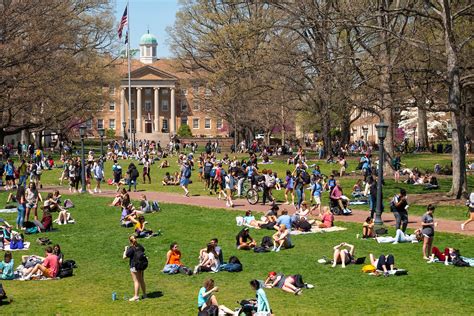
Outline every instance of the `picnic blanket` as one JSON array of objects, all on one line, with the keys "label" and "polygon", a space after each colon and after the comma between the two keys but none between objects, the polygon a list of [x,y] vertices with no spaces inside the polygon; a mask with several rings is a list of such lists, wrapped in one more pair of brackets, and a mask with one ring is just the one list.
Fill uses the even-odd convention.
[{"label": "picnic blanket", "polygon": [[17,208],[12,208],[8,209],[0,209],[0,213],[15,213],[17,212]]},{"label": "picnic blanket", "polygon": [[347,230],[347,228],[335,226],[328,228],[321,228],[315,227],[313,226],[310,232],[305,232],[295,230],[293,230],[289,233],[292,235],[308,234],[317,233],[322,233],[340,231]]},{"label": "picnic blanket", "polygon": [[4,246],[4,251],[17,251],[28,250],[30,246],[30,242],[24,242],[24,248],[22,249],[10,249],[10,245],[9,244]]}]

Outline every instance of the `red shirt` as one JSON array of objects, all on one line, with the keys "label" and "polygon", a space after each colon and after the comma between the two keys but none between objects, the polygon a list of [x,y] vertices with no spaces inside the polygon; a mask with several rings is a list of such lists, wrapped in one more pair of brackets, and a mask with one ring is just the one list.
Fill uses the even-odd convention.
[{"label": "red shirt", "polygon": [[52,277],[56,277],[59,271],[59,257],[53,254],[48,254],[44,261],[43,260],[43,265],[50,270],[51,274]]}]

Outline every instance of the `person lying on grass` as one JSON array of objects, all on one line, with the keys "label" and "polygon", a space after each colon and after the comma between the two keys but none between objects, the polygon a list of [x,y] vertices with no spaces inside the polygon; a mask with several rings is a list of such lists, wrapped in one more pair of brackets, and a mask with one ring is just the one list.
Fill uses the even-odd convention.
[{"label": "person lying on grass", "polygon": [[243,218],[243,224],[247,226],[254,227],[252,228],[260,229],[260,225],[263,224],[264,224],[264,222],[258,221],[255,218],[252,214],[252,212],[251,210],[247,210],[244,217]]},{"label": "person lying on grass", "polygon": [[429,261],[427,262],[430,263],[435,262],[435,258],[445,263],[445,265],[449,265],[449,262],[452,262],[452,258],[455,257],[456,253],[456,249],[446,247],[442,253],[439,248],[434,246],[432,249],[432,253]]},{"label": "person lying on grass", "polygon": [[401,229],[397,229],[395,237],[385,236],[387,237],[381,237],[383,236],[376,237],[376,241],[379,243],[391,243],[395,244],[402,243],[409,243],[407,242],[415,243],[419,242],[423,240],[423,236],[420,229],[415,230],[413,234],[408,234],[404,233]]},{"label": "person lying on grass", "polygon": [[225,315],[240,315],[240,309],[235,312],[223,305],[219,305],[216,298],[215,293],[219,291],[219,288],[215,284],[214,279],[208,279],[204,281],[204,285],[200,289],[198,295],[198,312],[200,312],[208,310],[210,306],[217,306],[220,314],[221,310]]},{"label": "person lying on grass", "polygon": [[353,263],[355,262],[355,258],[354,256],[355,252],[355,248],[353,245],[343,242],[338,245],[337,245],[333,248],[334,250],[332,268],[336,267],[337,264],[341,264],[341,268],[345,268],[347,264]]},{"label": "person lying on grass", "polygon": [[303,282],[302,276],[298,274],[294,275],[285,276],[283,273],[269,272],[266,280],[264,281],[265,287],[270,288],[279,288],[286,292],[297,295],[301,295],[304,287],[310,289],[314,287],[312,284],[307,284]]},{"label": "person lying on grass", "polygon": [[288,237],[289,235],[289,231],[286,227],[285,224],[280,224],[282,225],[274,226],[277,228],[277,232],[272,236],[273,242],[273,247],[272,251],[279,252],[282,246],[283,246],[288,249],[289,243]]},{"label": "person lying on grass", "polygon": [[30,280],[37,272],[39,276],[43,276],[47,278],[55,278],[59,271],[60,266],[59,262],[59,258],[53,254],[53,248],[49,246],[45,249],[46,256],[42,264],[38,263],[32,268],[26,269],[22,272],[24,276],[22,280]]},{"label": "person lying on grass", "polygon": [[375,259],[373,253],[369,254],[371,264],[375,267],[377,271],[383,271],[384,276],[388,276],[389,275],[389,271],[393,271],[396,270],[394,256],[391,254],[387,255],[383,255],[383,254],[377,259]]},{"label": "person lying on grass", "polygon": [[200,262],[199,263],[194,269],[194,274],[196,274],[200,272],[217,272],[219,271],[219,267],[221,263],[218,258],[218,254],[216,253],[214,244],[210,243],[208,243],[206,251],[202,255],[200,258]]},{"label": "person lying on grass", "polygon": [[236,245],[237,249],[244,250],[250,250],[250,249],[255,247],[256,246],[256,242],[249,234],[249,228],[245,227],[237,234],[236,239]]}]

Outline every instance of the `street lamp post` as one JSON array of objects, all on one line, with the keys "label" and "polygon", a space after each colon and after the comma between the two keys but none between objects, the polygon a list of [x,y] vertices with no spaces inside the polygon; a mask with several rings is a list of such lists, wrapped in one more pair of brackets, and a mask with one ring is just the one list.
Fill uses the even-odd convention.
[{"label": "street lamp post", "polygon": [[414,145],[415,151],[417,147],[416,144],[416,129],[417,129],[415,125],[413,128],[413,137]]},{"label": "street lamp post", "polygon": [[101,143],[101,156],[104,156],[103,143],[103,139],[105,134],[105,130],[103,128],[99,128],[101,129],[98,129],[98,133],[100,137]]},{"label": "street lamp post", "polygon": [[132,141],[132,149],[135,150],[136,148],[136,131],[134,127],[131,131],[132,133],[133,138]]},{"label": "street lamp post", "polygon": [[368,141],[368,129],[369,131],[368,127],[364,127],[362,128],[363,130],[364,135],[364,139],[367,143]]},{"label": "street lamp post", "polygon": [[386,137],[388,128],[388,124],[387,124],[382,121],[378,124],[375,125],[379,141],[379,163],[378,170],[377,193],[377,203],[376,214],[374,224],[378,226],[382,226],[383,222],[381,217],[383,204],[382,197],[383,170],[384,158],[384,141]]},{"label": "street lamp post", "polygon": [[86,191],[85,171],[85,157],[84,140],[86,132],[86,128],[85,126],[81,126],[79,127],[81,142],[81,180],[82,184],[81,193],[85,193]]}]

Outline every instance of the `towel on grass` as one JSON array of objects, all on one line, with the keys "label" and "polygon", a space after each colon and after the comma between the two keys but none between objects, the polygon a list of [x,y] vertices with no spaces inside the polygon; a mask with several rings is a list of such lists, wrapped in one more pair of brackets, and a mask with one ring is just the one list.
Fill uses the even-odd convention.
[{"label": "towel on grass", "polygon": [[0,209],[0,213],[15,213],[17,212],[17,208],[12,208],[8,209]]},{"label": "towel on grass", "polygon": [[9,244],[4,246],[4,251],[17,251],[28,250],[30,246],[30,242],[24,242],[24,248],[22,249],[10,249],[10,245]]},{"label": "towel on grass", "polygon": [[292,235],[308,234],[317,233],[322,233],[340,231],[347,230],[347,228],[335,226],[328,228],[320,228],[313,226],[310,232],[305,232],[295,230],[293,230],[289,233]]}]

